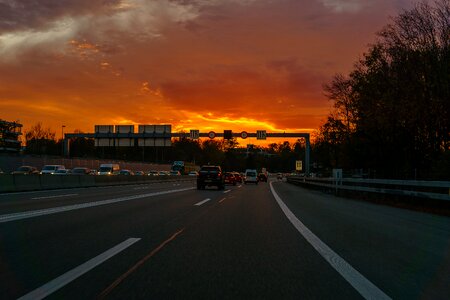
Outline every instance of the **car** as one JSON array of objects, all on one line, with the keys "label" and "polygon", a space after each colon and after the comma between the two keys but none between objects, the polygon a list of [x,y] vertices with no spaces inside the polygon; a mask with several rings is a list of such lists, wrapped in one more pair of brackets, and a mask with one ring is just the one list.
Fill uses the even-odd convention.
[{"label": "car", "polygon": [[259,173],[258,176],[258,181],[265,182],[267,182],[267,175],[264,173]]},{"label": "car", "polygon": [[282,173],[278,173],[277,176],[277,180],[282,180],[283,178],[283,174]]},{"label": "car", "polygon": [[61,165],[45,165],[42,169],[40,173],[41,174],[43,175],[48,174],[53,174],[57,171],[63,169],[65,169],[65,166]]},{"label": "car", "polygon": [[224,182],[225,184],[229,184],[236,185],[236,179],[234,174],[230,172],[225,172],[224,177]]},{"label": "car", "polygon": [[142,171],[137,171],[136,170],[135,175],[141,176],[146,174]]},{"label": "car", "polygon": [[258,180],[257,171],[254,169],[247,169],[245,173],[245,177],[244,182],[245,184],[249,183],[253,183],[258,184]]},{"label": "car", "polygon": [[75,175],[88,175],[92,173],[92,170],[90,168],[82,167],[77,167],[72,169],[71,173]]},{"label": "car", "polygon": [[158,174],[160,176],[168,176],[169,175],[167,171],[159,171]]},{"label": "car", "polygon": [[198,190],[205,189],[206,186],[217,186],[218,190],[223,190],[225,186],[224,177],[224,175],[220,166],[205,165],[207,166],[202,166],[197,177],[197,188]]},{"label": "car", "polygon": [[169,174],[171,176],[181,176],[181,175],[180,171],[170,171]]},{"label": "car", "polygon": [[71,174],[70,169],[60,169],[58,170],[57,170],[52,174],[57,175],[67,175]]},{"label": "car", "polygon": [[191,171],[187,174],[190,176],[198,176],[199,173],[196,171]]},{"label": "car", "polygon": [[155,170],[150,170],[152,171],[149,171],[147,175],[150,176],[158,176],[159,174],[159,172]]},{"label": "car", "polygon": [[132,170],[123,169],[121,171],[120,169],[119,175],[125,175],[127,176],[134,175],[134,172],[130,171]]},{"label": "car", "polygon": [[39,174],[39,170],[37,168],[30,166],[21,166],[16,170],[10,173],[13,175],[26,175]]},{"label": "car", "polygon": [[238,183],[243,183],[243,176],[241,176],[241,174],[237,172],[232,172],[232,173],[235,177],[235,181]]}]

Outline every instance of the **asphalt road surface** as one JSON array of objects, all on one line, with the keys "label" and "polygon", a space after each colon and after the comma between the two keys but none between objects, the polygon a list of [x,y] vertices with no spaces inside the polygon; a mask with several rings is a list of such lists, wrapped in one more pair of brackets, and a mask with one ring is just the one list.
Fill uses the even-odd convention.
[{"label": "asphalt road surface", "polygon": [[341,198],[277,181],[255,185],[227,186],[224,191],[211,188],[198,191],[193,181],[157,183],[141,185],[31,192],[0,195],[0,299],[7,299],[103,299],[216,299],[370,299],[450,299],[450,218]]}]

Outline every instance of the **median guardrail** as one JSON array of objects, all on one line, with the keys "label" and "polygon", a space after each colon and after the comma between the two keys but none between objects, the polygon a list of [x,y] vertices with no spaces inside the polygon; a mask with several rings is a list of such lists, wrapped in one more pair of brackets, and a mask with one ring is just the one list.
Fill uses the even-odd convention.
[{"label": "median guardrail", "polygon": [[293,176],[287,176],[287,182],[300,185],[320,187],[325,188],[338,194],[340,191],[348,191],[372,193],[401,196],[406,196],[429,199],[450,201],[450,181],[397,180],[379,179],[366,179],[344,178],[337,179],[333,178],[320,178]]},{"label": "median guardrail", "polygon": [[190,176],[139,176],[117,175],[112,176],[104,175],[18,175],[4,174],[0,176],[0,193],[11,192],[17,192],[41,190],[88,187],[105,186],[135,184],[142,184],[150,182],[165,181],[191,181],[196,179],[196,177]]}]

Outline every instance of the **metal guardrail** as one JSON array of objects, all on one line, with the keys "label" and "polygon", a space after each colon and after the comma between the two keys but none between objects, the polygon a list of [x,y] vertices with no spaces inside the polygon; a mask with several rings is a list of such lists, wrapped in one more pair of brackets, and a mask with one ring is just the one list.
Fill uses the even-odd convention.
[{"label": "metal guardrail", "polygon": [[399,180],[377,179],[364,179],[344,178],[340,179],[328,178],[315,178],[292,176],[287,177],[287,182],[297,184],[318,186],[333,189],[337,192],[340,190],[344,190],[394,195],[401,196],[408,196],[431,199],[450,201],[450,181],[433,181]]}]

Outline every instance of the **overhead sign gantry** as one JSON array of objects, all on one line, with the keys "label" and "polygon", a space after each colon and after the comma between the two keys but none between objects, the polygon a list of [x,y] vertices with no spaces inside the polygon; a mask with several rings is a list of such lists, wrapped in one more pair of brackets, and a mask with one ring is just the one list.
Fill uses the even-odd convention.
[{"label": "overhead sign gantry", "polygon": [[245,131],[235,133],[230,130],[226,130],[222,133],[217,133],[213,131],[205,132],[200,132],[198,129],[192,130],[188,133],[173,133],[171,130],[171,125],[138,125],[138,132],[134,133],[134,125],[95,125],[95,133],[64,133],[64,152],[65,156],[69,156],[69,142],[70,138],[91,138],[95,139],[95,146],[102,147],[129,147],[133,146],[142,147],[171,147],[171,138],[189,138],[193,139],[206,138],[214,139],[215,137],[228,139],[237,138],[247,139],[245,138],[255,138],[258,140],[265,140],[268,138],[303,138],[305,141],[305,160],[304,165],[305,173],[309,175],[310,169],[310,133],[269,133],[264,130],[258,130],[254,133]]}]

